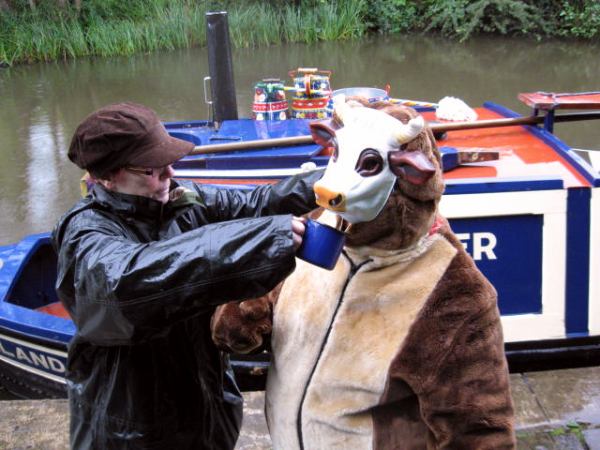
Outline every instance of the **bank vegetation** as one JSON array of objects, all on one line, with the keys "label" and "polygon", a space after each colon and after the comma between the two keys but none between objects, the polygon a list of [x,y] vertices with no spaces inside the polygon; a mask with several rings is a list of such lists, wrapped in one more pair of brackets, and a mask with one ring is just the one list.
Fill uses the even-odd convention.
[{"label": "bank vegetation", "polygon": [[307,42],[357,38],[373,33],[422,33],[439,34],[453,39],[464,40],[476,34],[487,33],[524,36],[535,39],[556,38],[596,40],[600,38],[600,2],[592,0],[280,0],[128,0],[0,0],[0,66],[94,55],[111,56],[205,45],[205,12],[225,9],[229,15],[229,24],[233,45],[239,47],[279,44],[283,42]]}]

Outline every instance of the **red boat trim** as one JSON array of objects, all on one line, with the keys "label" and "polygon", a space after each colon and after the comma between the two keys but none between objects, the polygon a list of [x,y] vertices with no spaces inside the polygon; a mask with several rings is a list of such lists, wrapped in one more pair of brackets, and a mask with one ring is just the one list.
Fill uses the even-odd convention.
[{"label": "red boat trim", "polygon": [[556,93],[536,92],[534,93],[522,93],[518,94],[518,99],[533,108],[545,110],[564,109],[600,109],[600,92],[572,93]]},{"label": "red boat trim", "polygon": [[72,318],[70,316],[64,307],[61,302],[56,302],[37,308],[37,311],[52,315],[58,317],[68,319]]}]

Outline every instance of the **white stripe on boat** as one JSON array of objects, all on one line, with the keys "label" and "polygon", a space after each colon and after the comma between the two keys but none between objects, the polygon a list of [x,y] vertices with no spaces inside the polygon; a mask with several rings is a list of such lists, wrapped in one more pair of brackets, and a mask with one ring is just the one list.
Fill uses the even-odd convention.
[{"label": "white stripe on boat", "polygon": [[[32,366],[37,364],[48,370],[60,373],[64,373],[65,369],[65,363],[67,356],[66,352],[45,347],[15,338],[0,334],[0,360],[15,367],[48,379],[61,384],[67,384],[64,376],[57,375],[37,368]],[[2,341],[10,342],[15,345],[16,351],[14,353],[7,349],[2,345]],[[54,367],[58,363],[60,367]],[[28,364],[21,361],[26,360]]]}]

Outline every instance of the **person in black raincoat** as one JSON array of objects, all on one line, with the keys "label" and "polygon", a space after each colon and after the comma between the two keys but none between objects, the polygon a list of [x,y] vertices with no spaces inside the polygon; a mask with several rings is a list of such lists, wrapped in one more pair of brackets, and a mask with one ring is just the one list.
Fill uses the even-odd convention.
[{"label": "person in black raincoat", "polygon": [[312,186],[321,176],[321,171],[304,173],[275,184],[248,190],[201,186],[172,180],[172,163],[190,152],[194,144],[170,137],[154,112],[146,107],[128,102],[104,107],[87,117],[74,133],[68,157],[98,180],[91,192],[60,219],[51,236],[58,255],[57,293],[76,324],[76,332],[69,346],[67,380],[71,416],[70,441],[73,449],[233,449],[238,436],[243,404],[228,361],[211,341],[210,320],[216,306],[230,301],[258,297],[270,291],[293,270],[295,252],[302,239],[304,224],[297,216],[316,208]]}]

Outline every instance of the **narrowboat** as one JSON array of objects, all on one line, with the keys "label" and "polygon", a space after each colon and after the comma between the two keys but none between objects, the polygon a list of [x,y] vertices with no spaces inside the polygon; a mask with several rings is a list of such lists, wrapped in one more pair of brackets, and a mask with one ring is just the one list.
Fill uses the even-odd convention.
[{"label": "narrowboat", "polygon": [[[431,106],[422,107],[420,111],[436,131],[445,169],[446,189],[440,208],[478,266],[497,288],[509,364],[512,372],[598,364],[600,353],[600,229],[600,176],[597,170],[552,133],[556,122],[597,118],[593,113],[557,113],[561,110],[600,110],[600,93],[569,94],[529,93],[519,97],[532,108],[531,116],[523,117],[497,104],[487,103],[476,109],[477,120],[467,123],[439,123]],[[26,237],[16,244],[0,247],[0,383],[11,392],[26,398],[64,397],[67,346],[76,329],[55,294],[56,257],[46,233]],[[165,123],[170,134],[195,143],[198,151],[175,164],[176,177],[202,183],[229,185],[270,183],[302,170],[306,163],[319,167],[327,164],[329,153],[312,142],[308,134],[308,119],[268,120],[233,119],[222,121],[218,127],[207,121]],[[268,353],[234,357],[232,361],[241,387],[246,390],[261,389],[268,366]]]},{"label": "narrowboat", "polygon": [[[519,94],[519,98],[532,109],[531,115],[524,117],[500,105],[488,102],[475,110],[477,120],[465,123],[440,123],[432,106],[414,106],[430,123],[435,133],[442,156],[446,186],[440,209],[480,269],[497,288],[510,367],[513,371],[542,369],[554,365],[570,366],[597,362],[600,348],[600,281],[596,275],[600,264],[599,230],[600,177],[596,169],[552,133],[556,124],[567,121],[599,119],[600,92],[574,93],[555,93],[535,92]],[[206,136],[186,124],[169,124],[170,131],[197,144],[200,154],[185,158],[176,167],[178,176],[202,183],[268,183],[301,170],[306,162],[318,167],[327,164],[327,150],[302,140],[301,136],[308,134],[308,123],[300,121],[259,122],[227,121],[217,133]],[[282,137],[300,145],[243,150],[243,145],[222,144],[222,148],[239,149],[223,153],[209,148],[220,136],[230,142],[236,137],[241,141],[283,143]]]}]

